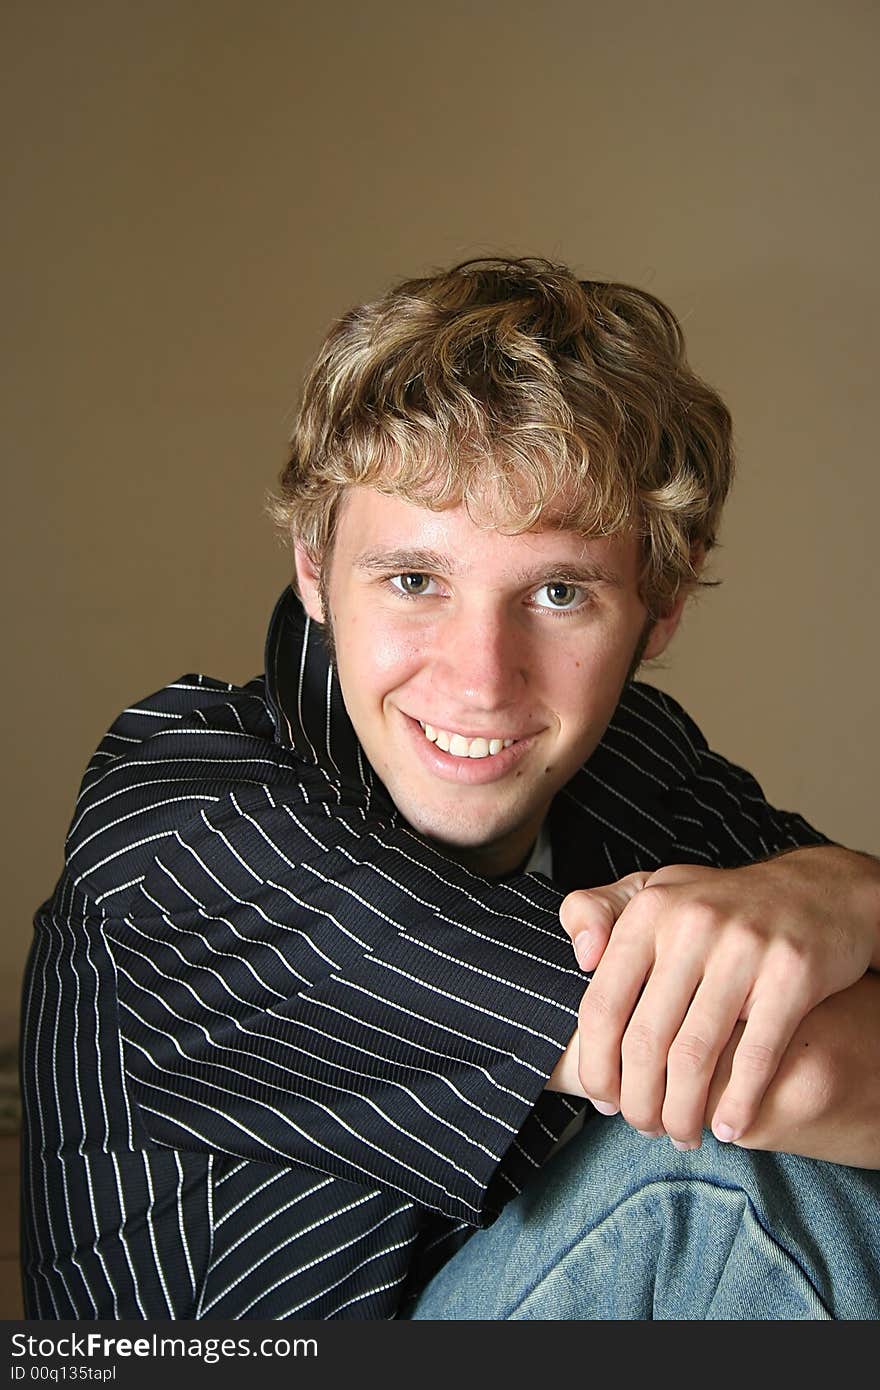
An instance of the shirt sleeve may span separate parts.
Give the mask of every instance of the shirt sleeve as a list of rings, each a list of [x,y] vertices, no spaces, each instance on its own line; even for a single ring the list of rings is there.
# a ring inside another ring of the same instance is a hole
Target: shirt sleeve
[[[159,697],[116,722],[106,752],[90,769],[68,841],[68,872],[106,915],[105,934],[115,965],[127,1080],[148,1135],[156,1143],[180,1149],[219,1151],[265,1162],[301,1163],[351,1181],[391,1186],[418,1203],[477,1225],[494,1215],[499,1175],[541,1162],[576,1106],[557,1099],[553,1120],[536,1123],[536,1101],[573,1030],[585,983],[557,917],[562,894],[538,874],[486,881],[441,857],[388,812],[271,741],[258,713],[232,693],[208,709],[170,719]],[[532,1152],[523,1155],[523,1131],[531,1134]]]

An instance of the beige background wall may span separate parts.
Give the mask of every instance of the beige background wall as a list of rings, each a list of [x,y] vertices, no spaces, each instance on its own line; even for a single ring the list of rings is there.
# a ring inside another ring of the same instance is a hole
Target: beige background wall
[[[15,1032],[20,974],[35,906],[52,888],[78,779],[93,746],[120,707],[189,669],[240,680],[261,670],[264,623],[288,570],[260,508],[280,464],[300,375],[331,317],[398,278],[482,252],[538,253],[567,260],[584,275],[631,280],[665,297],[684,320],[695,366],[725,394],[737,419],[740,472],[715,569],[724,586],[699,600],[657,681],[684,700],[718,748],[756,772],[770,796],[856,847],[880,853],[877,784],[877,521],[880,511],[876,416],[878,293],[878,8],[871,2],[509,0],[300,4],[293,0],[5,1],[2,105],[6,196],[2,227],[6,535],[4,728],[6,891],[0,1006],[5,1038]]]

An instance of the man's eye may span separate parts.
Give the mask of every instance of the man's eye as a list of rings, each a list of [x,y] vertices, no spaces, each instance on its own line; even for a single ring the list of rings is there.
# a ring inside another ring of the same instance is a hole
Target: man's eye
[[[584,590],[578,586],[564,581],[554,581],[543,586],[534,594],[533,601],[540,607],[561,610],[566,610],[578,607],[582,604],[585,598]]]
[[[431,576],[420,572],[410,572],[390,577],[390,581],[393,586],[406,595],[419,596],[428,593],[433,582]]]

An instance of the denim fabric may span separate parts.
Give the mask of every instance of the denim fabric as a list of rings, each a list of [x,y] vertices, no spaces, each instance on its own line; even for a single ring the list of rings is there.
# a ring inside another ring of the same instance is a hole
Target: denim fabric
[[[637,1134],[619,1117],[594,1119],[554,1157],[490,1228],[477,1232],[428,1284],[408,1316],[418,1319],[471,1320],[811,1320],[880,1318],[880,1172],[846,1167],[793,1156],[746,1151],[705,1136],[700,1150],[679,1154],[666,1139],[649,1140]]]

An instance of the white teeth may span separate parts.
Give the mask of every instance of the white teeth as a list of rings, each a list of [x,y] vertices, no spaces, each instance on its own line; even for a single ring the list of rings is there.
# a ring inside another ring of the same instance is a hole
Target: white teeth
[[[451,733],[419,721],[427,739],[435,743],[443,751],[459,757],[482,758],[495,755],[513,744],[515,739],[507,739],[478,737],[469,739],[458,733]]]

